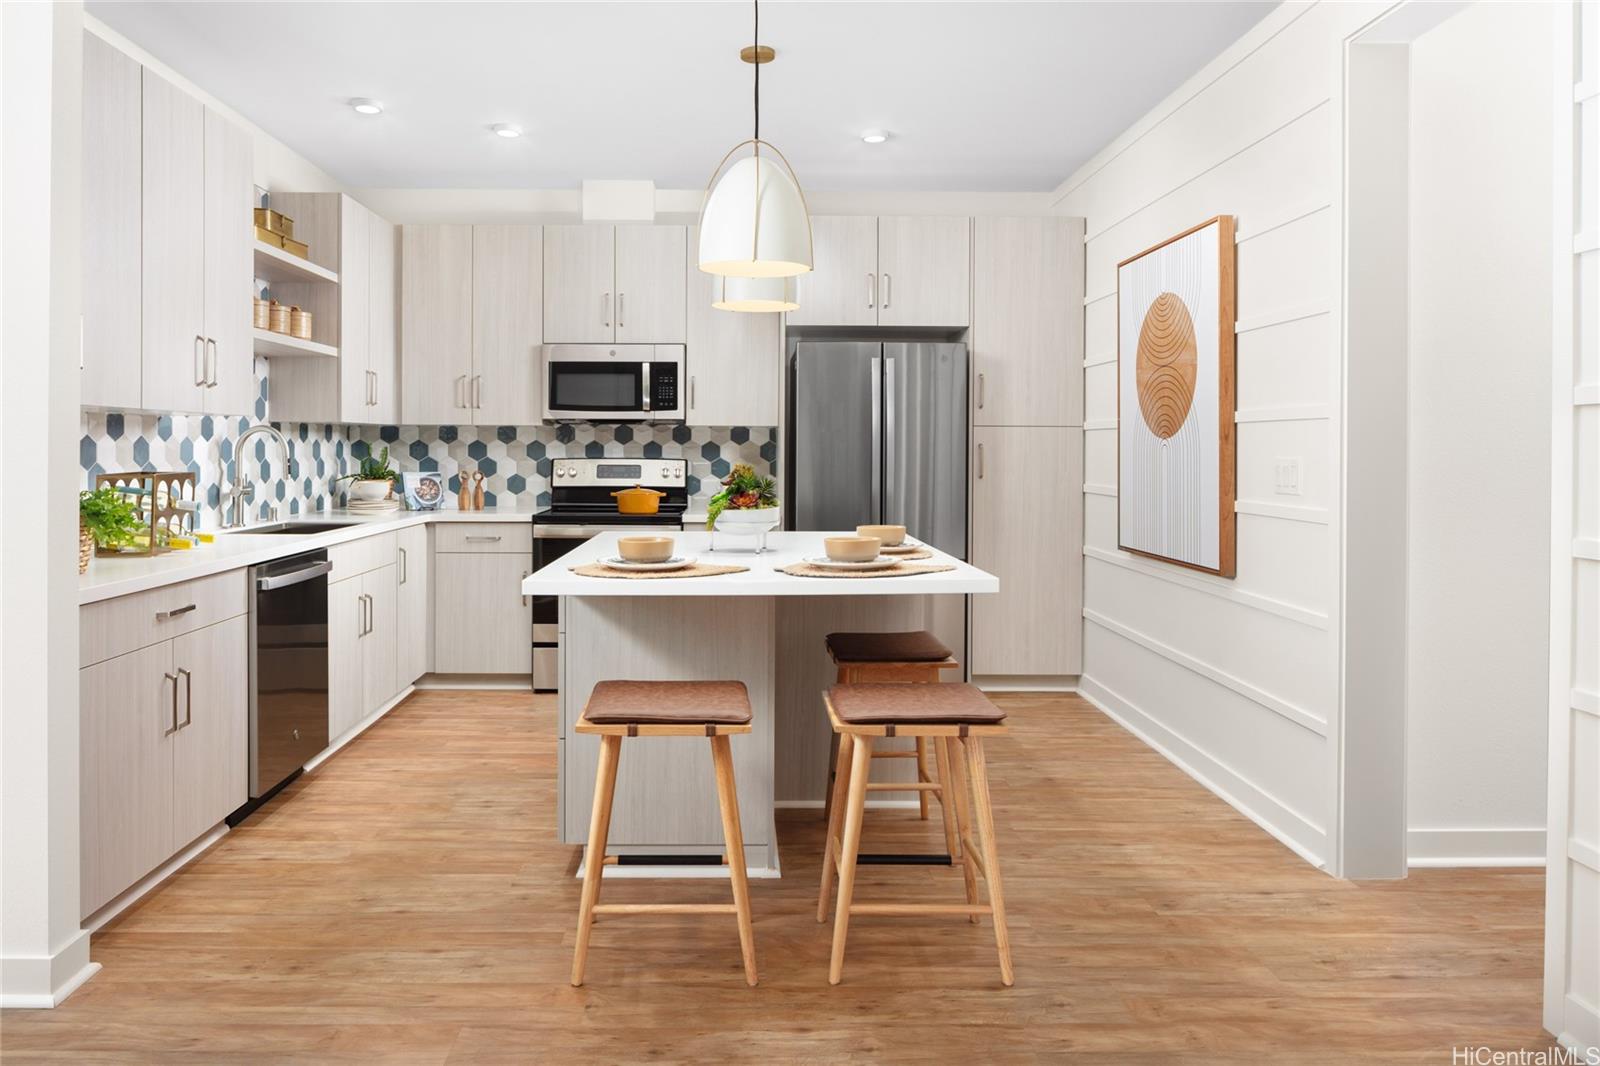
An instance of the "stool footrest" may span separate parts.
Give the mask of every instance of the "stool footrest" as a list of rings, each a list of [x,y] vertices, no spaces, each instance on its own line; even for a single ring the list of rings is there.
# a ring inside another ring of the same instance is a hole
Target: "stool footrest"
[[[633,866],[700,865],[719,866],[724,864],[724,856],[718,855],[650,854],[624,854],[613,856],[607,856],[606,865]]]
[[[989,904],[902,904],[880,903],[850,903],[849,908],[849,915],[902,916],[941,915],[984,915],[993,913]]]
[[[690,914],[694,913],[731,914],[737,913],[736,904],[675,904],[671,903],[651,904],[600,904],[594,905],[591,909],[592,914]]]
[[[918,758],[919,753],[913,750],[885,750],[881,751],[875,751],[871,754],[873,759],[901,759],[906,758],[913,759]]]
[[[868,792],[923,791],[942,791],[942,783],[934,781],[935,782],[868,782],[866,788]]]
[[[857,865],[931,865],[952,866],[956,863],[949,854],[937,853],[859,853],[856,859]]]

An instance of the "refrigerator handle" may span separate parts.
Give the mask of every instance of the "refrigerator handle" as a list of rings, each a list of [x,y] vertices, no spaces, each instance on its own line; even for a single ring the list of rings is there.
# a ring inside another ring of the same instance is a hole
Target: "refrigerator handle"
[[[900,473],[896,467],[896,447],[895,443],[897,394],[895,388],[895,358],[887,353],[884,358],[884,390],[885,402],[883,406],[885,426],[884,439],[884,501],[882,522],[900,522],[903,516],[897,515],[897,502],[894,497],[895,487],[899,483]]]
[[[881,370],[882,360],[880,356],[871,356],[870,361],[870,398],[872,446],[873,452],[871,466],[871,507],[873,512],[868,521],[877,522],[882,520],[883,437],[882,430],[883,403]]]

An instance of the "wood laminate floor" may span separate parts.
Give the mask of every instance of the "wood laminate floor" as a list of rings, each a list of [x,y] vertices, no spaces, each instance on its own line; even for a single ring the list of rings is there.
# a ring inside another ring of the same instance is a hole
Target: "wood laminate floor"
[[[856,918],[841,986],[826,984],[830,928],[813,920],[822,828],[814,812],[785,812],[780,824],[785,878],[752,882],[761,986],[746,988],[732,916],[607,917],[595,927],[586,988],[568,986],[578,894],[575,850],[554,842],[555,716],[550,699],[506,693],[419,693],[94,938],[91,953],[105,968],[60,1008],[0,1017],[0,1057],[6,1062],[581,1062],[585,1061],[1218,1062],[1449,1061],[1452,1045],[1549,1048],[1540,1026],[1543,879],[1541,870],[1419,871],[1400,883],[1343,883],[1315,871],[1083,701],[1067,696],[1003,695],[1016,732],[989,747],[1017,985],[1001,989],[988,922]],[[950,869],[863,867],[856,896],[959,900],[960,874]],[[939,823],[897,810],[868,813],[867,847],[937,850]],[[604,900],[627,903],[670,892],[681,901],[725,901],[726,881],[607,882]]]

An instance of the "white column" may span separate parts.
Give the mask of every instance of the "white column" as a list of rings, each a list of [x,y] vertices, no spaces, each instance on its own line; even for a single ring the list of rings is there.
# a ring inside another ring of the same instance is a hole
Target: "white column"
[[[79,926],[79,904],[76,514],[80,290],[81,3],[0,3],[0,495],[5,501],[0,529],[0,884],[0,1006],[53,1006],[94,973],[87,935]]]

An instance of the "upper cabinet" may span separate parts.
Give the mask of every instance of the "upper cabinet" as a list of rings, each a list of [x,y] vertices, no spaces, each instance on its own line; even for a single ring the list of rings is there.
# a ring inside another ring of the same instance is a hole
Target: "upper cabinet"
[[[409,225],[402,228],[401,420],[408,424],[528,425],[538,423],[540,415],[539,366],[543,250],[541,228],[527,225]]]
[[[959,328],[969,325],[971,221],[964,217],[929,217],[813,216],[812,221],[814,269],[797,279],[798,310],[789,312],[789,325],[942,327]]]
[[[1083,342],[1083,219],[1055,217],[979,218],[973,224],[974,301],[970,339],[974,375],[973,410],[975,424],[991,426],[1074,426],[1082,424]]]
[[[685,417],[689,424],[707,426],[777,426],[781,394],[779,384],[783,360],[781,315],[774,313],[750,313],[719,310],[711,306],[718,295],[720,277],[700,271],[691,251],[698,247],[698,228],[691,227],[688,234],[688,257],[687,383]]]
[[[82,404],[97,407],[138,408],[141,404],[142,309],[140,285],[128,281],[139,278],[141,269],[142,107],[141,64],[93,34],[83,34],[82,333]]]
[[[544,343],[684,343],[686,335],[686,229],[680,226],[621,225],[562,225],[544,227]]]

